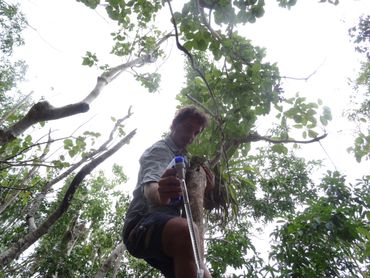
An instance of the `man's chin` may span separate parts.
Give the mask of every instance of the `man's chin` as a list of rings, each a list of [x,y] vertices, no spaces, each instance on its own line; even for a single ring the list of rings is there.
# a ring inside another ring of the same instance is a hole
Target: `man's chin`
[[[191,141],[186,141],[184,144],[184,148],[186,148],[188,146],[193,142]]]

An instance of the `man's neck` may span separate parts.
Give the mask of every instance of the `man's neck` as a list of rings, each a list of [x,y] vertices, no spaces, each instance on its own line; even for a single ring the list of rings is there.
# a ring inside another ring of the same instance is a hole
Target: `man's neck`
[[[186,153],[186,148],[179,147],[179,146],[174,139],[172,135],[172,132],[169,136],[172,141],[179,151],[183,153]]]

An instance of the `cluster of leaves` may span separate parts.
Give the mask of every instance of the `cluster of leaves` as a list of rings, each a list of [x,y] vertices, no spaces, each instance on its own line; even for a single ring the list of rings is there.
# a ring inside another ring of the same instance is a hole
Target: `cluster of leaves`
[[[68,211],[39,243],[32,255],[27,265],[24,264],[23,273],[31,276],[36,273],[43,276],[50,276],[56,274],[70,276],[90,277],[97,273],[105,259],[109,256],[110,252],[119,244],[122,225],[123,214],[128,206],[128,197],[122,193],[118,186],[125,182],[126,178],[119,166],[115,165],[113,168],[114,177],[110,179],[106,178],[102,172],[100,172],[86,180],[76,193],[73,203]],[[57,199],[60,201],[63,197],[68,184],[68,182],[58,193]],[[49,209],[54,209],[58,202],[53,202]],[[46,257],[45,253],[50,253]]]
[[[142,0],[140,1],[133,1],[111,0],[106,4],[100,4],[100,1],[90,1],[78,0],[87,6],[93,9],[99,8],[100,5],[105,7],[106,12],[109,18],[118,23],[118,30],[111,33],[114,44],[111,51],[112,54],[121,58],[129,60],[133,57],[140,57],[146,54],[151,54],[151,62],[156,61],[157,58],[164,54],[158,47],[156,43],[165,35],[155,27],[154,23],[156,15],[163,6],[164,2],[159,0],[153,1]],[[159,88],[160,76],[157,72],[139,72],[135,71],[134,76],[141,85],[149,90],[149,92],[155,92]],[[82,64],[90,67],[97,66],[104,72],[112,68],[106,64],[99,65],[99,59],[97,55],[88,50],[83,58]]]
[[[206,256],[212,273],[212,277],[223,277],[227,273],[230,277],[244,270],[245,277],[258,277],[260,271],[262,271],[262,267],[264,264],[250,238],[251,231],[251,226],[246,217],[240,217],[236,223],[231,222],[223,227],[221,231],[215,227],[210,228],[209,236],[210,238],[207,242],[207,252]]]
[[[249,22],[250,14],[256,11],[256,7],[263,9],[264,1],[243,1],[243,6],[237,1],[213,1],[213,5],[209,13],[215,17],[215,22],[219,24],[220,30],[213,30],[198,13],[198,8],[195,2],[190,2],[184,5],[182,12],[175,13],[174,17],[180,31],[179,36],[185,41],[184,45],[187,53],[192,55],[193,60],[187,65],[187,82],[178,98],[182,105],[193,104],[194,100],[206,107],[213,120],[206,132],[202,133],[197,142],[197,147],[190,149],[193,154],[212,157],[221,152],[223,157],[228,161],[231,157],[246,156],[250,149],[250,145],[247,139],[249,135],[255,131],[255,122],[263,116],[274,112],[273,107],[278,111],[276,117],[280,120],[280,130],[285,131],[278,135],[279,139],[290,140],[289,129],[303,129],[302,138],[316,138],[319,134],[318,127],[327,125],[331,118],[330,109],[319,100],[318,103],[310,103],[303,97],[297,96],[290,99],[284,98],[283,91],[280,85],[280,75],[277,65],[265,61],[266,50],[252,44],[253,43],[232,29],[238,24]],[[294,5],[295,1],[283,2],[279,5],[286,7]],[[203,143],[210,141],[215,142],[211,145]],[[240,16],[244,11],[249,16]],[[221,23],[227,27],[222,28]]]
[[[19,10],[18,5],[10,5],[6,1],[0,0],[0,38],[1,36],[0,45],[0,98],[4,98],[3,93],[15,87],[16,83],[22,79],[26,68],[24,62],[20,60],[16,61],[12,61],[10,58],[15,47],[23,45],[24,42],[20,32],[26,27],[26,21],[23,15]]]
[[[367,271],[366,266],[369,262],[370,243],[369,222],[370,218],[369,187],[369,176],[365,177],[354,186],[349,185],[345,183],[345,178],[337,172],[328,172],[318,187],[323,190],[323,195],[316,199],[312,199],[309,207],[295,217],[288,220],[284,225],[273,232],[276,242],[270,255],[278,263],[278,273],[284,276],[304,277],[319,276],[333,277],[356,276],[360,272],[365,278]]]
[[[361,68],[356,80],[353,81],[354,92],[352,102],[355,107],[347,112],[349,119],[357,123],[357,138],[355,138],[354,144],[355,145],[347,149],[355,155],[357,161],[360,162],[363,158],[370,159],[370,26],[370,16],[368,15],[360,18],[358,25],[349,29],[349,34],[355,46],[355,50],[364,56]]]

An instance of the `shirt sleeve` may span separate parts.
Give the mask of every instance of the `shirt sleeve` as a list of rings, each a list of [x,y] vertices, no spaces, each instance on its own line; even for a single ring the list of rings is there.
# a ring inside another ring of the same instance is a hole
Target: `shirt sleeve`
[[[160,178],[163,174],[166,168],[172,159],[172,153],[166,148],[162,146],[154,146],[148,150],[144,153],[140,159],[140,166],[141,178],[140,185],[150,182],[158,182]]]

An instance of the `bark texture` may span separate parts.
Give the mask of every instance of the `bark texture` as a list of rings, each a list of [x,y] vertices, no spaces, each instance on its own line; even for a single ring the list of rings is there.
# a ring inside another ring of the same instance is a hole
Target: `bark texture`
[[[201,247],[200,253],[203,260],[204,254],[204,219],[203,215],[204,195],[207,184],[206,174],[202,166],[202,161],[197,158],[192,158],[189,169],[187,169],[187,175],[186,179],[189,198],[193,219],[198,228],[200,240],[199,241],[200,249]]]

